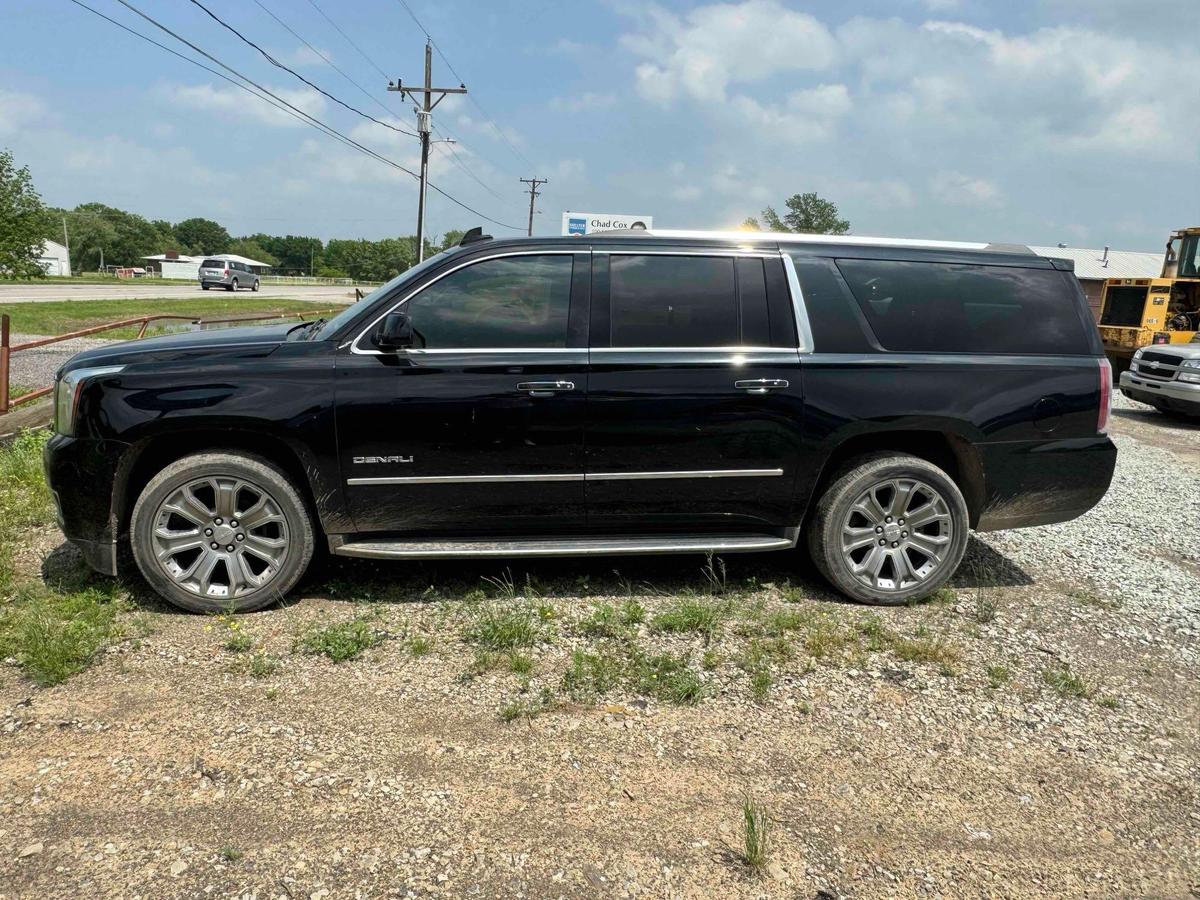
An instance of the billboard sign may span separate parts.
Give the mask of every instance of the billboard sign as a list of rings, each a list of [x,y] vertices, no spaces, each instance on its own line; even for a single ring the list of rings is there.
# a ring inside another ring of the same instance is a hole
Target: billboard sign
[[[643,230],[653,228],[653,216],[605,214],[566,211],[562,217],[562,236],[579,236],[602,231],[627,230],[636,229]]]

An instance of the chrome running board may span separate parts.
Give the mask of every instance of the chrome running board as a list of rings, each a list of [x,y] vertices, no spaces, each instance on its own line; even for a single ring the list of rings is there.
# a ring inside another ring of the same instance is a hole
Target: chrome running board
[[[331,539],[331,553],[349,557],[388,559],[475,557],[548,557],[561,556],[755,552],[792,549],[796,544],[798,529],[788,529],[785,536],[765,534],[725,535],[681,535],[605,536],[553,539],[359,540],[340,543],[337,537]]]

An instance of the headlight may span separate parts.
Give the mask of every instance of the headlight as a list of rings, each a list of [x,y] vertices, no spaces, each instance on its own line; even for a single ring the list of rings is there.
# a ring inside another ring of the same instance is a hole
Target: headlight
[[[77,403],[83,386],[89,378],[117,373],[123,370],[124,366],[108,366],[73,369],[56,381],[54,395],[54,430],[61,435],[73,435],[75,430],[74,420]]]
[[[1140,359],[1143,353],[1144,348],[1139,348],[1134,352],[1133,357],[1135,360]]]
[[[1192,359],[1181,362],[1180,366],[1180,370],[1177,377],[1179,381],[1200,384],[1200,359]]]

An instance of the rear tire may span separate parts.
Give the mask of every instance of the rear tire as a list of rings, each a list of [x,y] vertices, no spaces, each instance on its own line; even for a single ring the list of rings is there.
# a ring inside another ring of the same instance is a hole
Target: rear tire
[[[201,284],[201,286],[202,290],[206,291],[210,290],[211,285],[207,284]]]
[[[957,485],[942,469],[923,459],[905,454],[885,452],[852,459],[836,476],[819,499],[808,529],[808,545],[814,564],[835,589],[853,600],[876,605],[901,605],[931,594],[951,579],[964,554],[968,540],[969,516],[965,501]]]
[[[235,293],[238,289],[238,282],[236,278],[235,278],[228,287],[227,290]]]
[[[305,503],[284,472],[263,457],[233,452],[208,452],[189,455],[165,467],[146,484],[133,509],[130,530],[131,546],[137,566],[151,587],[169,603],[189,611],[208,612],[227,610],[245,612],[260,609],[280,600],[301,579],[314,553],[314,528]]]

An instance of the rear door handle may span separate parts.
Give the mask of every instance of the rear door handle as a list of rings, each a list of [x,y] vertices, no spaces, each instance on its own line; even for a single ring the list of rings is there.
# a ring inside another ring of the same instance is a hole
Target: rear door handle
[[[573,391],[575,387],[574,382],[564,381],[550,381],[546,382],[523,382],[516,385],[518,391],[526,392],[533,397],[551,397],[556,393]]]
[[[734,383],[734,388],[754,394],[766,394],[774,390],[784,389],[789,387],[789,382],[784,379],[752,379],[748,380],[739,380]]]

